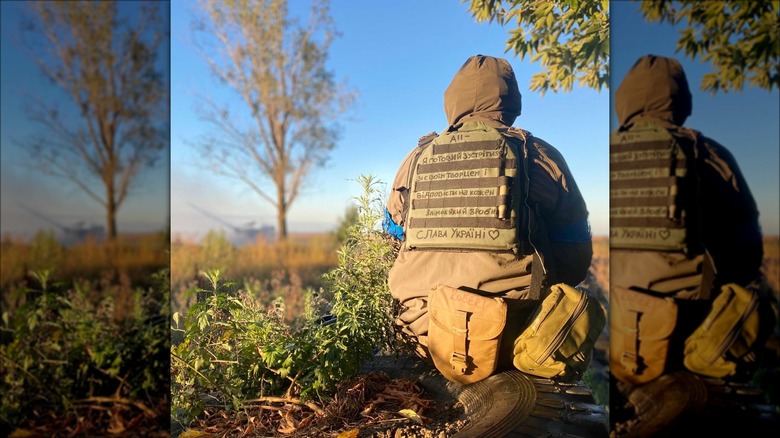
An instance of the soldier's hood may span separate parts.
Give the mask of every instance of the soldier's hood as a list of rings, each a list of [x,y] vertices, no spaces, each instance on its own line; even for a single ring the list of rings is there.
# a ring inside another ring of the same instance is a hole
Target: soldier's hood
[[[513,70],[508,62],[504,59],[480,55],[476,55],[469,58],[455,75],[444,94],[444,106],[448,124],[452,126],[474,119],[480,119],[484,121],[491,121],[508,126],[512,125],[521,112],[521,96]]]
[[[675,59],[652,55],[647,55],[640,58],[629,71],[616,91],[615,96],[615,108],[620,126],[625,126],[641,119],[650,119],[665,125],[670,125],[682,126],[692,110],[692,100],[687,80],[683,69],[679,62]]]

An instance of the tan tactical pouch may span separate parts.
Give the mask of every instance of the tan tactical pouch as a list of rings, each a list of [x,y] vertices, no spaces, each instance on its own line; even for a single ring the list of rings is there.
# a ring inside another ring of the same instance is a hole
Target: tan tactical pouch
[[[517,369],[526,373],[543,377],[575,378],[586,369],[589,364],[593,347],[606,322],[606,315],[602,306],[585,292],[562,283],[551,287],[551,292],[542,302],[538,309],[529,318],[529,325],[514,342],[514,351],[513,363]]]
[[[610,371],[617,379],[635,384],[645,383],[660,376],[666,368],[669,351],[669,342],[677,321],[678,305],[671,296],[663,298],[614,285],[611,294],[610,321]]]
[[[429,296],[429,309],[430,319],[427,342],[429,351],[436,367],[447,379],[464,384],[476,382],[489,376],[496,370],[501,335],[506,324],[507,306],[503,299],[487,297],[440,284]]]
[[[759,296],[757,292],[735,284],[729,284],[722,287],[720,293],[712,304],[711,310],[704,321],[685,342],[684,365],[692,372],[718,378],[735,374],[738,360],[752,351],[761,330],[761,323],[759,313]]]

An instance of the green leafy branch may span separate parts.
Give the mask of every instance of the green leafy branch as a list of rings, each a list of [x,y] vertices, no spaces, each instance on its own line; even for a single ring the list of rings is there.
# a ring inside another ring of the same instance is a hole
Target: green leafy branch
[[[608,0],[555,0],[551,1],[533,0],[469,0],[469,10],[477,21],[496,22],[503,26],[514,24],[515,28],[511,29],[506,51],[513,51],[522,61],[527,56],[534,62],[540,62],[545,71],[532,75],[530,89],[544,94],[547,90],[570,92],[575,84],[598,90],[609,87],[609,39]]]
[[[691,59],[698,57],[712,66],[713,70],[702,77],[701,89],[714,94],[719,91],[742,91],[745,84],[767,90],[780,89],[780,1],[679,1],[662,0],[650,2],[640,2],[640,10],[648,22],[665,22],[673,25],[686,24],[681,30],[676,50],[682,51]]]
[[[358,220],[348,229],[345,244],[339,252],[339,265],[325,276],[328,292],[307,291],[306,311],[298,330],[284,323],[284,303],[280,297],[268,307],[261,306],[259,298],[248,294],[249,287],[231,294],[229,284],[220,279],[220,271],[208,271],[203,274],[208,280],[211,291],[198,290],[205,298],[191,307],[184,315],[174,314],[172,331],[184,334],[182,342],[172,348],[172,420],[187,425],[205,410],[207,395],[226,410],[239,409],[258,403],[293,403],[308,407],[318,414],[324,413],[319,404],[338,383],[358,373],[364,361],[389,344],[393,333],[390,312],[392,300],[386,283],[387,273],[394,259],[391,242],[377,228],[383,207],[379,193],[379,181],[369,176],[357,178],[364,192],[357,198]]]

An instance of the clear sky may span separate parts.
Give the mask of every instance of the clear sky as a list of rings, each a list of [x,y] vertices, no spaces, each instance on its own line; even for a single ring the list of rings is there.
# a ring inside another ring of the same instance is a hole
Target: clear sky
[[[0,68],[0,191],[0,232],[29,238],[38,229],[56,228],[53,223],[69,228],[79,223],[105,227],[105,209],[71,182],[43,174],[33,166],[25,144],[33,133],[42,130],[41,126],[30,121],[23,107],[32,103],[31,96],[59,106],[60,113],[69,117],[76,113],[72,101],[61,89],[42,75],[22,39],[22,17],[31,13],[26,2],[2,1],[0,5]],[[165,229],[169,222],[169,153],[166,148],[161,154],[155,168],[139,174],[131,193],[118,212],[117,225],[120,232],[155,231]],[[157,62],[158,69],[166,81],[169,76],[169,42],[165,38],[160,46]],[[134,24],[141,2],[119,2],[118,16]],[[160,10],[164,30],[168,29],[168,5],[162,2]],[[97,181],[93,188],[102,194],[102,186]],[[77,117],[71,117],[72,123],[81,123]],[[33,214],[23,206],[37,212]]]
[[[402,159],[424,133],[446,128],[442,95],[454,73],[470,55],[480,54],[506,57],[514,67],[523,97],[523,113],[514,123],[555,145],[563,153],[588,204],[594,235],[605,235],[608,227],[608,172],[609,92],[578,88],[569,93],[539,95],[528,90],[531,75],[539,70],[539,66],[504,51],[508,31],[495,24],[476,23],[467,11],[467,5],[456,0],[369,2],[332,0],[332,16],[341,35],[332,46],[328,64],[338,79],[345,79],[359,94],[353,110],[342,120],[342,136],[326,167],[314,171],[288,217],[291,232],[321,231],[333,228],[359,189],[351,179],[370,172],[389,184]],[[211,95],[216,101],[235,104],[235,95],[211,76],[190,42],[193,1],[173,0],[170,7],[171,140],[170,179],[167,160],[162,160],[156,169],[143,175],[136,190],[119,212],[119,228],[128,231],[159,229],[170,218],[173,232],[192,237],[222,225],[190,205],[196,205],[237,226],[254,220],[258,225],[274,225],[275,210],[244,186],[205,170],[191,146],[208,127],[195,114],[195,92]],[[635,2],[611,2],[611,69],[613,82],[616,86],[636,59],[647,53],[676,57],[683,63],[694,94],[694,111],[686,123],[728,147],[736,157],[760,206],[762,226],[766,234],[779,234],[779,93],[747,88],[744,92],[713,95],[699,91],[700,79],[709,67],[675,52],[677,32],[668,25],[644,23]],[[71,184],[46,176],[30,167],[19,144],[35,129],[21,109],[28,93],[54,99],[63,98],[39,72],[20,42],[19,11],[24,8],[23,2],[2,2],[0,74],[0,174],[2,185],[0,232],[23,233],[50,225],[18,207],[21,202],[64,225],[82,221],[103,224],[103,209]],[[309,1],[293,0],[290,7],[293,15],[306,17]],[[163,45],[161,64],[168,58],[167,47]]]
[[[515,71],[523,98],[523,113],[514,124],[546,140],[562,152],[587,202],[594,234],[606,236],[608,227],[608,155],[609,121],[608,92],[577,88],[570,93],[548,93],[543,97],[528,90],[531,75],[541,69],[527,59],[521,63],[512,53],[504,53],[508,31],[495,24],[476,23],[467,10],[467,5],[456,0],[372,2],[332,0],[332,16],[341,35],[332,45],[328,64],[338,79],[344,79],[360,93],[354,109],[343,121],[341,138],[326,167],[317,170],[309,179],[304,191],[290,210],[288,225],[291,232],[320,231],[334,228],[360,187],[350,180],[362,174],[374,174],[389,185],[402,159],[416,144],[418,138],[431,131],[441,132],[447,126],[443,108],[443,93],[455,73],[470,55],[481,54],[508,58]],[[171,218],[173,235],[196,236],[220,224],[189,205],[195,204],[236,225],[255,220],[257,224],[276,225],[273,207],[240,183],[218,176],[203,168],[191,146],[208,127],[195,113],[195,93],[207,93],[219,102],[235,102],[235,95],[212,77],[191,43],[190,25],[193,2],[174,0],[171,7],[171,75],[172,85],[171,138]],[[291,14],[306,17],[309,1],[291,1]]]
[[[780,195],[780,92],[746,88],[741,92],[714,95],[700,91],[701,77],[712,69],[700,60],[691,61],[683,52],[675,53],[676,43],[679,36],[677,28],[666,24],[647,24],[642,17],[637,2],[612,2],[610,6],[611,40],[611,75],[613,92],[637,59],[644,55],[651,54],[674,57],[680,61],[686,73],[693,97],[692,115],[686,120],[686,125],[699,131],[728,148],[738,163],[759,206],[760,220],[764,234],[778,236],[780,225],[779,203]],[[617,128],[617,120],[613,113],[611,120],[613,129]]]

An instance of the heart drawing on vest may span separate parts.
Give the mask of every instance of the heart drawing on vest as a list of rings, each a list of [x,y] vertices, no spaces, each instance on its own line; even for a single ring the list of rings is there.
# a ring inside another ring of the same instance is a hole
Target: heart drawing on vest
[[[663,229],[659,231],[659,236],[664,240],[668,239],[670,235],[670,230],[666,229]]]
[[[494,240],[498,238],[499,236],[499,231],[497,230],[489,230],[488,233],[489,236]]]

